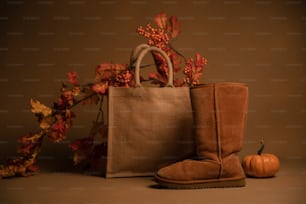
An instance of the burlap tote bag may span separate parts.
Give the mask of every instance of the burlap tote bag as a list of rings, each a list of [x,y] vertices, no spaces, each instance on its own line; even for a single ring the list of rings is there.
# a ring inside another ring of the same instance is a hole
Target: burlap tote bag
[[[137,47],[132,54],[133,59],[136,55],[135,76],[136,85],[134,88],[112,87],[109,88],[108,108],[108,143],[106,173],[106,178],[118,177],[151,176],[161,165],[180,160],[188,156],[194,152],[194,147],[192,130],[193,120],[189,89],[188,87],[173,87],[173,70],[171,62],[166,53],[157,47],[152,47],[142,44]],[[166,59],[169,70],[169,80],[166,87],[143,87],[140,81],[140,65],[145,55],[151,52],[158,52]]]

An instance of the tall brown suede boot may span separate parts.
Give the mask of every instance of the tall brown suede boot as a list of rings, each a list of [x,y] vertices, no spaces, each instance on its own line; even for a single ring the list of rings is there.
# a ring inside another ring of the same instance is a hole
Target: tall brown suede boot
[[[156,181],[162,186],[169,188],[197,188],[220,187],[240,187],[245,186],[245,176],[239,159],[237,153],[241,150],[242,146],[248,103],[248,88],[245,84],[225,82],[198,86],[191,89],[191,99],[194,113],[195,133],[195,140],[197,159],[187,159],[159,169],[155,175]]]

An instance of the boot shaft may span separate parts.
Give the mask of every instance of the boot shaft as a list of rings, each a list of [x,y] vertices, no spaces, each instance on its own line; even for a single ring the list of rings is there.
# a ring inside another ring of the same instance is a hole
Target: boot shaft
[[[248,105],[248,88],[245,84],[239,83],[219,83],[215,85],[215,101],[217,125],[217,130],[220,140],[222,152],[222,157],[226,157],[227,155],[241,151],[243,143],[244,133],[245,128]]]
[[[218,160],[218,155],[215,153],[218,151],[217,130],[215,113],[214,92],[214,84],[204,84],[206,85],[201,85],[190,89],[190,93],[192,105],[194,122],[194,134],[196,149],[197,156],[201,159],[210,159],[216,161]]]
[[[221,159],[233,153],[239,152],[242,147],[248,102],[248,89],[246,85],[241,83],[234,83],[226,82],[224,83],[218,83],[201,85],[191,89],[191,100],[194,113],[195,133],[196,148],[197,154],[201,159],[208,159],[221,162]]]

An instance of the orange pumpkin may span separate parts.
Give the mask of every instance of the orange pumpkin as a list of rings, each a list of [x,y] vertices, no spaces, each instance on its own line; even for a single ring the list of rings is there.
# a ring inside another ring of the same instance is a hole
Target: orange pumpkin
[[[280,165],[279,159],[273,154],[266,153],[262,153],[262,152],[264,148],[264,144],[262,140],[261,142],[261,146],[257,153],[257,155],[248,155],[243,158],[242,162],[242,166],[246,175],[250,177],[262,178],[273,177],[279,171]]]

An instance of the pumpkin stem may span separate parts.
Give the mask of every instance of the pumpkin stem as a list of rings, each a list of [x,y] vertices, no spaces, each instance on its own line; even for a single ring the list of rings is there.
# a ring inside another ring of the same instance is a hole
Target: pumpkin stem
[[[263,151],[265,146],[264,147],[264,142],[262,139],[260,142],[261,146],[259,150],[257,152],[258,155],[261,155]]]

